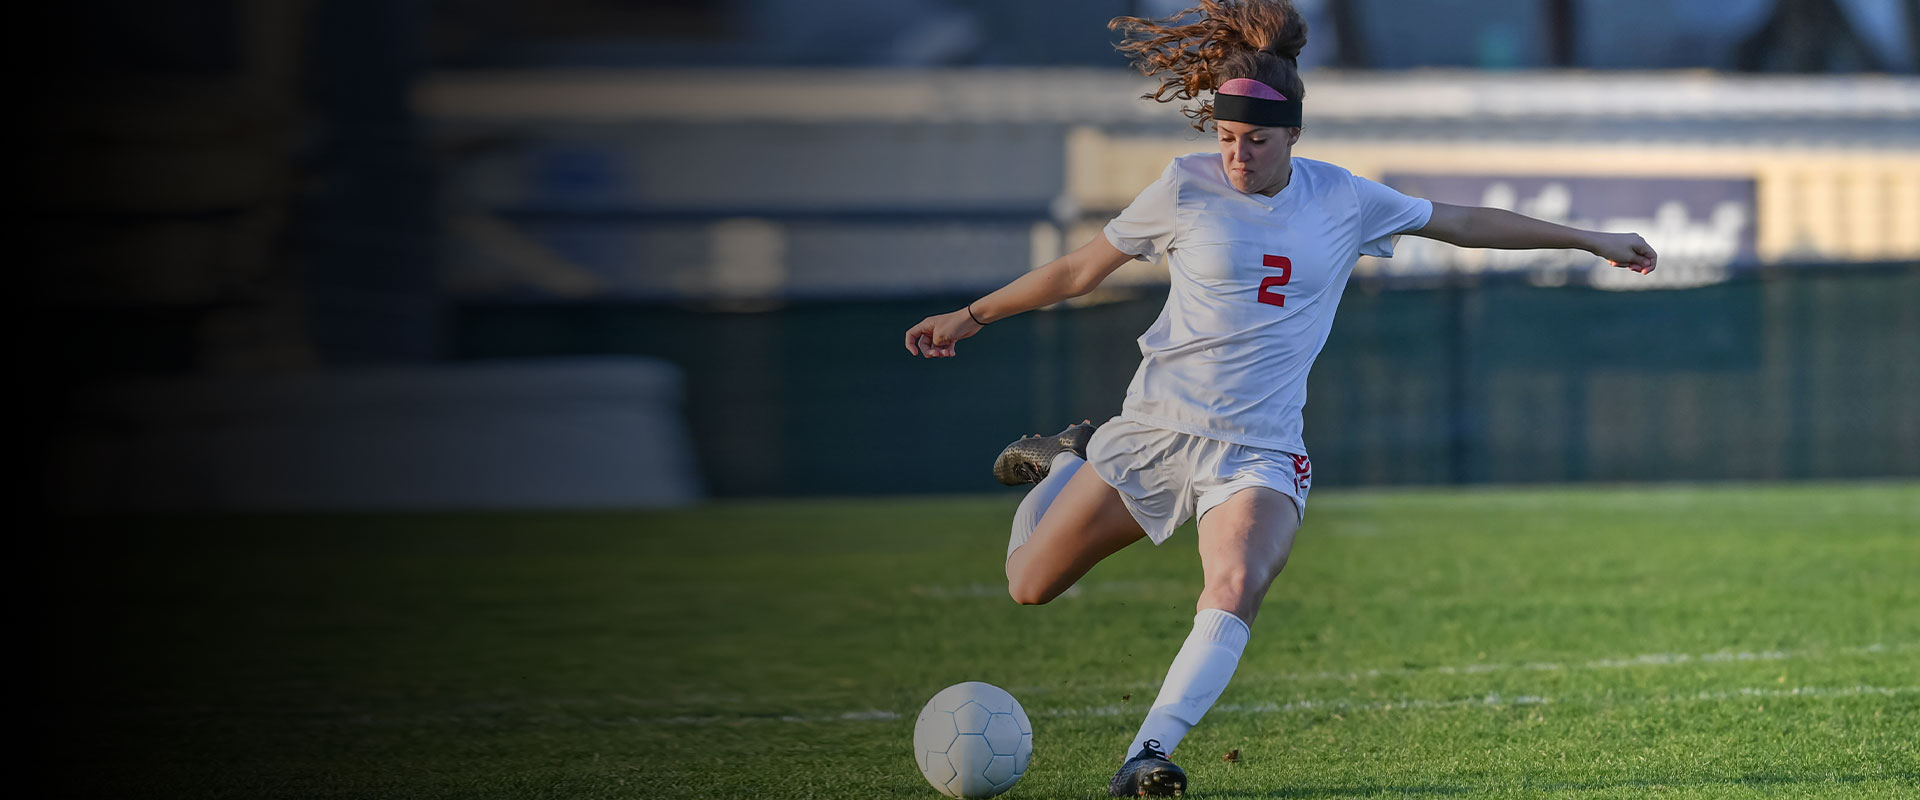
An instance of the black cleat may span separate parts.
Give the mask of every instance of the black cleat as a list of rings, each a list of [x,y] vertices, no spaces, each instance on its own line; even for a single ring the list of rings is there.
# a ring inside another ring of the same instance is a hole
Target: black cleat
[[[1007,446],[998,456],[993,468],[994,477],[1003,484],[1011,486],[1038,482],[1048,475],[1053,458],[1062,452],[1072,452],[1084,460],[1087,444],[1096,428],[1090,421],[1072,425],[1052,436],[1038,435],[1023,437]]]
[[[1166,754],[1158,749],[1158,740],[1148,739],[1138,753],[1124,763],[1110,783],[1109,795],[1113,797],[1177,797],[1184,794],[1188,782],[1183,770],[1169,760]]]

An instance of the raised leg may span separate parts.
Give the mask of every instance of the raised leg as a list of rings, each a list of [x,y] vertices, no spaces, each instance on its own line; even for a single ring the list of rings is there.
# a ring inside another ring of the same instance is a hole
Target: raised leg
[[[1021,604],[1043,604],[1059,596],[1103,559],[1146,536],[1125,506],[1117,491],[1107,484],[1091,469],[1080,468],[1044,511],[1028,540],[1010,553],[1005,564],[1010,596]]]

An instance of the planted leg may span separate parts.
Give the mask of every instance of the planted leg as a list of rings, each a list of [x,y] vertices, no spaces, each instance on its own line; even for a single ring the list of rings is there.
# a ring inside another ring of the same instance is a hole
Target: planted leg
[[[1128,752],[1135,755],[1144,749],[1169,754],[1222,694],[1234,673],[1250,633],[1250,625],[1269,586],[1287,562],[1300,519],[1290,498],[1274,490],[1256,487],[1241,490],[1203,516],[1198,527],[1205,586],[1198,601],[1194,627],[1170,667],[1160,691]]]

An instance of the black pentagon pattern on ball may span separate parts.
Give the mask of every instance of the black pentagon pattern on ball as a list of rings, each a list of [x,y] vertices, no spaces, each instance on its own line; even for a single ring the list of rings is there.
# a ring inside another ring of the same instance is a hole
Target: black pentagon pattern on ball
[[[1024,775],[1032,756],[1032,729],[1017,701],[999,689],[991,689],[1000,696],[996,699],[985,693],[965,698],[949,709],[939,707],[946,691],[933,698],[916,723],[915,741],[916,756],[923,774],[942,793],[955,797],[991,797],[1010,789]]]

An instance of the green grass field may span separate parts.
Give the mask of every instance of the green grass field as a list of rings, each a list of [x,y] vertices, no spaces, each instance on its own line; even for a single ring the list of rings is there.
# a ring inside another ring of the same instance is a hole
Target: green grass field
[[[933,798],[910,754],[912,719],[925,698],[952,682],[983,679],[1014,691],[1034,720],[1036,757],[1010,798],[1098,798],[1190,623],[1200,578],[1190,526],[1162,548],[1141,543],[1100,566],[1070,595],[1041,608],[1013,605],[999,572],[1015,494],[981,498],[730,503],[667,513],[100,519],[64,522],[48,567],[53,648],[45,691],[53,696],[47,757],[35,763],[58,797]],[[1920,483],[1317,493],[1291,564],[1267,600],[1233,685],[1174,756],[1190,772],[1194,798],[1451,797],[1920,797]]]

